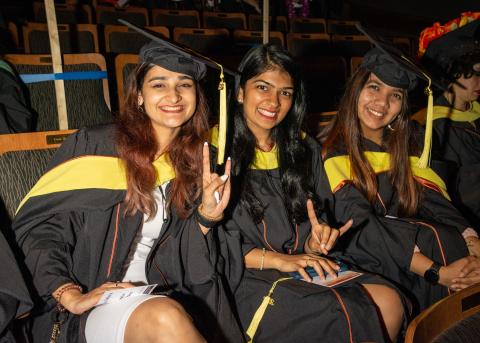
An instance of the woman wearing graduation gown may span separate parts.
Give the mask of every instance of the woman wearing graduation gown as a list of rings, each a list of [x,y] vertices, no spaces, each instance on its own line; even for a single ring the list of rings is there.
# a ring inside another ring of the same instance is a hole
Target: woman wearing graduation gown
[[[167,342],[240,341],[241,335],[226,298],[219,263],[221,246],[217,245],[211,229],[199,224],[196,219],[203,216],[212,220],[221,217],[229,198],[228,161],[224,177],[209,172],[209,148],[204,143],[208,127],[206,102],[198,82],[206,73],[206,65],[156,42],[151,42],[140,50],[140,62],[128,80],[125,104],[116,124],[83,130],[69,137],[59,150],[45,175],[38,182],[22,202],[13,226],[39,297],[36,312],[32,319],[32,342],[47,342],[52,332],[52,326],[60,329],[58,342]],[[171,296],[143,295],[127,298],[115,303],[94,307],[105,292],[158,282],[161,291],[169,292]],[[214,192],[218,192],[222,200],[216,201]]]
[[[338,230],[323,224],[318,193],[328,189],[321,171],[320,149],[315,140],[302,134],[300,129],[305,112],[305,95],[298,69],[289,54],[279,46],[265,45],[251,49],[243,59],[239,67],[241,75],[237,110],[234,114],[232,150],[232,195],[225,227],[228,232],[240,232],[242,239],[242,246],[246,270],[243,278],[235,293],[235,299],[242,324],[249,339],[258,342],[313,342],[382,341],[398,336],[404,314],[401,297],[389,284],[376,276],[364,275],[335,287],[325,287],[312,283],[304,268],[311,267],[323,278],[324,272],[335,278],[338,267],[336,263],[319,255],[334,246],[336,238],[348,229],[350,222]],[[297,272],[308,281],[291,279],[289,272]],[[388,332],[382,332],[384,323]]]
[[[447,89],[435,99],[433,111],[433,148],[437,158],[445,163],[447,187],[454,203],[479,233],[480,231],[480,105],[478,101],[480,94],[480,12],[472,13],[466,12],[460,17],[453,20],[442,26],[437,23],[421,32],[419,44],[419,53],[423,65],[443,81]],[[412,117],[423,124],[425,123],[426,109],[422,109]]]
[[[478,245],[478,238],[469,236],[473,233],[467,222],[450,202],[442,179],[430,168],[421,167],[419,160],[423,137],[410,122],[407,112],[407,92],[415,87],[416,75],[407,68],[402,66],[378,48],[374,48],[365,55],[361,64],[349,81],[334,121],[323,134],[323,163],[334,198],[332,204],[336,220],[340,223],[353,219],[353,228],[342,238],[343,252],[349,261],[366,270],[383,275],[403,286],[405,291],[411,293],[419,311],[450,293],[449,287],[455,288],[454,279],[460,276],[462,269],[476,258],[467,256],[474,253],[476,247],[469,245],[475,241]],[[466,239],[472,240],[467,248]]]

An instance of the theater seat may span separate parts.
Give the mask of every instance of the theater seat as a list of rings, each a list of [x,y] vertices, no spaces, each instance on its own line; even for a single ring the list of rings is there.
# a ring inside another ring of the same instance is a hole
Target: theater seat
[[[128,76],[138,63],[139,57],[137,54],[118,54],[115,59],[115,74],[117,89],[117,96],[119,104],[119,108],[122,109],[125,96],[125,88]]]
[[[338,102],[344,91],[347,74],[346,60],[340,56],[315,56],[297,59],[300,66],[302,75],[305,85],[307,96],[308,110],[313,113],[317,113],[336,110],[338,105]]]
[[[105,48],[107,53],[113,53],[117,54],[124,53],[138,53],[143,45],[151,41],[150,39],[122,25],[105,25],[104,29],[105,43]],[[146,29],[156,32],[161,36],[168,39],[169,37],[169,31],[167,27],[161,26],[147,26]]]
[[[305,127],[308,133],[313,137],[317,137],[324,128],[329,124],[330,124],[335,117],[338,111],[326,111],[328,112],[312,113],[308,113],[305,119]]]
[[[405,343],[436,342],[454,342],[471,343],[478,342],[480,337],[480,284],[476,284],[453,294],[439,301],[423,311],[411,322],[407,329]],[[458,341],[458,337],[463,337],[459,340]]]
[[[84,80],[65,80],[65,90],[69,128],[79,128],[113,121],[110,109],[110,100],[107,79],[86,79]],[[43,82],[26,84],[30,95],[31,106],[38,114],[38,119],[35,131],[59,130],[55,93],[54,81]],[[52,69],[51,55],[26,55],[6,54],[5,59],[14,65],[19,74],[52,74]],[[97,73],[106,71],[106,63],[103,56],[95,53],[89,54],[63,54],[64,72],[90,72]]]
[[[0,135],[0,180],[0,222],[9,228],[17,207],[23,198],[40,177],[46,170],[47,165],[64,139],[75,130],[67,130],[65,131],[54,131],[12,134]]]
[[[96,25],[92,24],[58,24],[58,31],[61,49],[63,53],[90,53],[99,52],[98,34]],[[30,54],[50,54],[50,45],[47,24],[45,23],[26,23],[23,27],[23,36],[25,53]]]
[[[79,5],[71,4],[55,4],[56,19],[58,24],[68,24],[89,23],[93,23],[92,18],[92,12],[91,7],[87,4],[77,4]],[[34,1],[33,6],[34,18],[35,22],[47,22],[46,18],[45,7],[44,2]]]
[[[180,10],[158,9],[153,9],[152,11],[153,25],[161,26],[174,27],[181,27],[200,28],[200,16],[198,11],[194,10]]]

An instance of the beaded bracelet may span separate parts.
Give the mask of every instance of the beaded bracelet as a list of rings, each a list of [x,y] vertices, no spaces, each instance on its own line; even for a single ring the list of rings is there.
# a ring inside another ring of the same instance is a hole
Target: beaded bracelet
[[[196,218],[198,223],[205,227],[210,228],[211,228],[217,225],[223,218],[223,212],[220,216],[216,217],[212,217],[207,215],[203,212],[203,204],[200,204],[197,208],[195,212]]]
[[[70,283],[61,287],[58,291],[54,297],[58,304],[60,304],[62,295],[67,291],[74,289],[76,289],[80,292],[82,293],[83,291],[82,286]]]

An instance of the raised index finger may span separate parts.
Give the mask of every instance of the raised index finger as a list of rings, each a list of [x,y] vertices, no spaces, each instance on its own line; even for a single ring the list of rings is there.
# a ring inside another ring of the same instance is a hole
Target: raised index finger
[[[209,184],[211,176],[210,167],[209,147],[207,142],[205,142],[203,148],[202,155],[203,153],[203,164],[203,187],[205,188]]]
[[[312,227],[319,224],[318,220],[315,213],[313,203],[310,198],[307,201],[307,210],[309,219],[311,223]]]
[[[344,225],[340,228],[339,229],[340,236],[341,236],[351,228],[353,224],[353,219],[349,219],[345,225]]]

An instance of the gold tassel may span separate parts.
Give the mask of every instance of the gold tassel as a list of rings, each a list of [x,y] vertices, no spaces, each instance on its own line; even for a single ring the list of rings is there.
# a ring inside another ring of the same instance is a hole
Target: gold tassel
[[[430,163],[431,152],[432,144],[433,118],[433,93],[431,89],[431,79],[429,79],[429,84],[425,90],[425,92],[428,96],[428,101],[426,119],[425,135],[424,140],[424,145],[422,153],[417,164],[418,168],[428,168]]]
[[[227,89],[224,79],[223,69],[220,65],[221,74],[220,75],[220,82],[218,88],[220,92],[219,120],[218,150],[217,159],[217,164],[220,165],[224,164],[225,152],[226,139],[227,123],[227,103],[226,96],[227,92],[226,87]]]
[[[268,305],[274,305],[274,300],[272,297],[274,291],[278,283],[284,281],[291,279],[291,277],[287,277],[285,278],[281,278],[274,282],[271,288],[268,293],[264,298],[261,304],[258,308],[254,315],[250,324],[246,332],[249,338],[248,343],[253,343],[253,338],[264,315]]]
[[[428,81],[428,85],[425,89],[425,92],[428,96],[428,101],[426,119],[425,117],[426,122],[424,142],[424,145],[422,153],[417,163],[417,167],[425,169],[429,167],[432,143],[433,119],[433,93],[431,87],[432,83],[432,79],[426,73],[421,70],[419,70]],[[418,67],[410,59],[403,55],[400,56],[406,63],[411,65],[413,70],[418,70]]]

